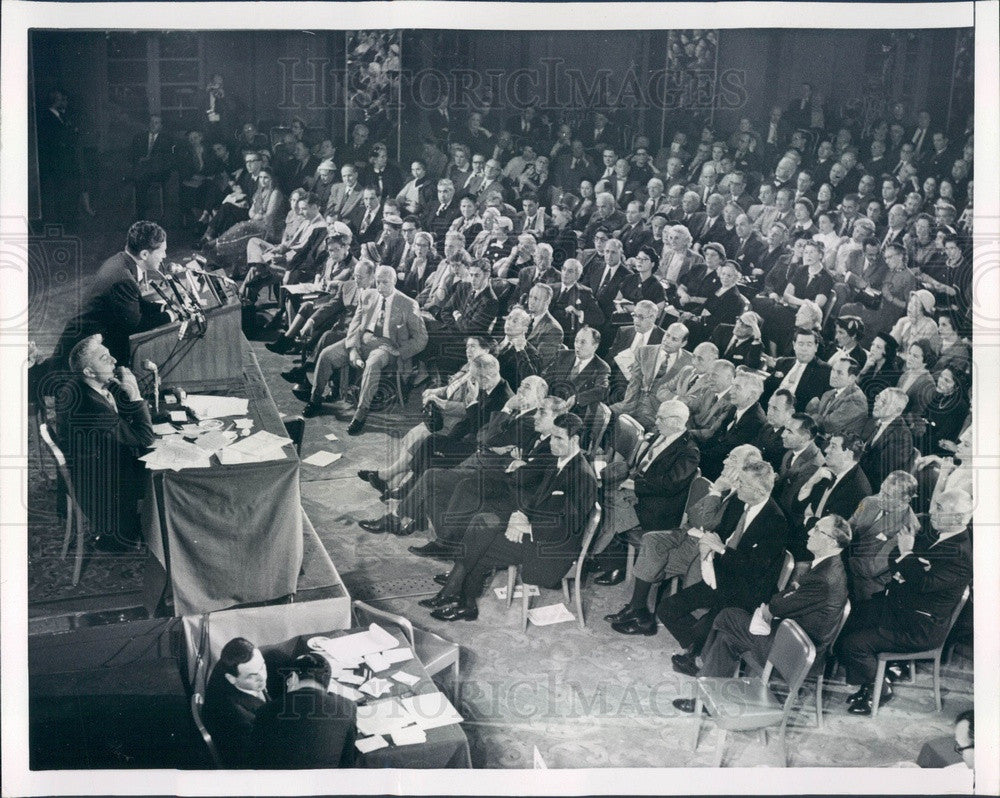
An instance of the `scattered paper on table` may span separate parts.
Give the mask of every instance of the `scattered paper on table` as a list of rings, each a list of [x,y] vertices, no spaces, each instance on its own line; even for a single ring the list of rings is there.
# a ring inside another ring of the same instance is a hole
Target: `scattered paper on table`
[[[215,418],[230,416],[247,416],[249,402],[246,398],[222,396],[189,394],[184,403],[198,419]]]
[[[153,443],[152,450],[138,459],[146,463],[147,468],[151,470],[173,470],[177,471],[187,468],[208,468],[211,464],[210,460],[211,454],[175,435],[162,437]]]
[[[373,677],[363,684],[359,690],[377,699],[391,690],[393,685],[389,680]]]
[[[376,735],[371,737],[357,739],[355,744],[358,750],[362,753],[366,753],[383,748],[388,747],[388,743],[382,735]]]
[[[224,448],[237,439],[238,435],[233,431],[211,431],[198,437],[194,442],[197,447],[211,454],[216,452]]]
[[[452,705],[446,696],[440,692],[434,692],[406,698],[399,700],[402,706],[423,730],[462,722],[463,718]]]
[[[380,655],[390,664],[395,664],[401,662],[407,661],[413,658],[413,653],[409,647],[402,647],[400,648],[395,648],[384,652]]]
[[[226,452],[234,452],[251,457],[250,462],[260,462],[286,458],[281,448],[290,443],[290,439],[281,437],[265,430],[261,430],[227,447]]]
[[[348,670],[346,670],[334,677],[336,680],[346,684],[355,685],[362,685],[365,681],[365,677],[354,673]]]
[[[420,677],[404,671],[400,671],[391,675],[391,678],[401,683],[411,687],[418,683],[420,681]]]
[[[368,630],[331,639],[318,639],[316,645],[327,655],[340,663],[345,667],[353,667],[361,663],[366,655],[385,651],[398,646],[398,640],[377,624],[373,623]]]
[[[504,586],[493,589],[498,599],[502,600],[506,600],[507,596],[507,586]],[[513,598],[518,599],[523,597],[523,585],[516,585],[514,589]],[[534,585],[528,585],[528,596],[536,596],[540,595],[539,588]]]
[[[378,652],[375,652],[364,655],[364,660],[374,673],[378,673],[388,669],[390,667],[390,663],[384,655]]]
[[[339,695],[344,698],[355,702],[359,701],[365,697],[357,690],[334,680],[331,680],[328,687],[328,692]]]
[[[391,733],[393,744],[398,746],[405,745],[426,743],[426,732],[418,726],[414,726],[395,731]]]
[[[326,440],[335,441],[339,440],[338,436],[334,433],[329,433],[324,436]]]
[[[543,626],[569,621],[575,620],[575,616],[561,603],[542,607],[531,608],[528,613],[528,618],[534,625]]]
[[[319,451],[302,460],[303,463],[320,467],[324,467],[338,460],[343,456],[342,453],[334,453],[326,451]]]
[[[248,429],[252,428],[254,424],[254,420],[251,418],[241,418],[234,421],[236,429]]]
[[[188,417],[186,411],[180,410],[174,411],[169,411],[169,414],[171,422],[186,422]]]
[[[358,731],[365,736],[388,733],[413,724],[416,719],[408,712],[397,698],[389,697],[371,702],[357,708],[356,720]]]
[[[169,435],[177,433],[177,429],[170,423],[160,423],[152,425],[153,433],[159,436]]]

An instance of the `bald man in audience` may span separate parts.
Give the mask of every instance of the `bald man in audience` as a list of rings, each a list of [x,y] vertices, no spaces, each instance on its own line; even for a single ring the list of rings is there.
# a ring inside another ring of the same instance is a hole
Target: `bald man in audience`
[[[673,397],[668,385],[692,360],[691,354],[683,348],[688,336],[687,327],[679,322],[669,325],[658,347],[647,345],[638,349],[630,371],[629,380],[623,399],[610,407],[615,415],[629,414],[646,429],[652,428],[659,404],[664,399]]]
[[[693,438],[701,444],[716,435],[725,421],[732,405],[731,390],[736,371],[735,367],[730,361],[719,359],[712,364],[705,390],[693,397],[689,404],[691,415],[689,426]]]

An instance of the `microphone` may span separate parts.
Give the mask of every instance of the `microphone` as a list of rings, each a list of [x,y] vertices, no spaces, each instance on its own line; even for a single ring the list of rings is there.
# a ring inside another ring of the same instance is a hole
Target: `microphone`
[[[180,317],[184,318],[188,315],[186,309],[179,307],[177,303],[161,288],[159,280],[150,280],[150,284],[168,308],[174,311]]]
[[[153,394],[154,415],[159,415],[159,405],[160,379],[157,364],[150,360],[146,360],[141,363],[142,368],[153,374],[153,378],[154,392]]]

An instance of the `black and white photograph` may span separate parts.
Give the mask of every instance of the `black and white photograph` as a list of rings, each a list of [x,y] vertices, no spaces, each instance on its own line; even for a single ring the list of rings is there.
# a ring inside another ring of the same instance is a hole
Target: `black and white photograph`
[[[997,680],[1000,236],[996,3],[40,3],[4,2],[0,339],[5,794],[361,794],[992,793],[999,788]]]

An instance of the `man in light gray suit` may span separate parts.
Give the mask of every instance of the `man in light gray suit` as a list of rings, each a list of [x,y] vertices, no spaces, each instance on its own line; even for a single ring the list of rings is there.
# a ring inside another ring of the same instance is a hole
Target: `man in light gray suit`
[[[857,377],[861,366],[851,358],[842,358],[835,361],[830,372],[830,382],[831,388],[820,397],[815,397],[807,403],[806,412],[812,415],[820,429],[828,435],[838,435],[843,434],[860,435],[868,416],[868,406],[865,394],[857,385]]]
[[[667,385],[692,361],[691,353],[683,348],[688,338],[688,329],[684,324],[677,322],[668,327],[660,344],[641,346],[636,352],[635,359],[631,367],[628,385],[622,401],[614,404],[611,409],[615,415],[627,414],[635,418],[648,431],[654,424],[658,408],[663,400],[673,398],[673,393]]]

